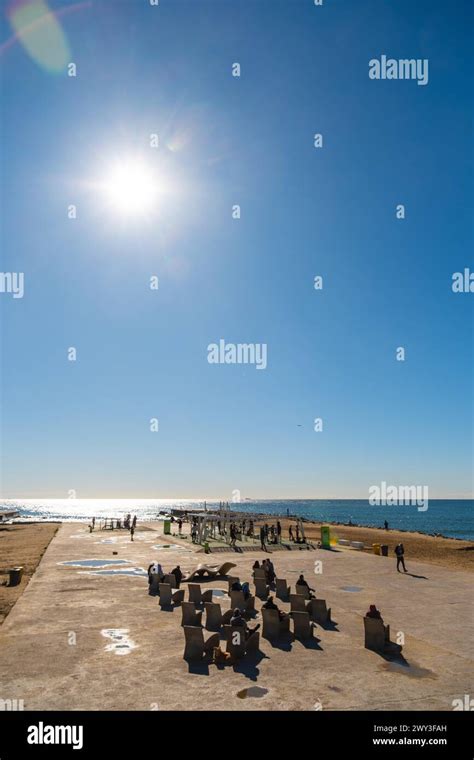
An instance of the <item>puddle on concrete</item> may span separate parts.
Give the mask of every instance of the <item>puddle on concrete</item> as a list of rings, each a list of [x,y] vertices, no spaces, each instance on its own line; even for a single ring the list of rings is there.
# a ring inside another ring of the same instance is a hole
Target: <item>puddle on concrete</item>
[[[414,663],[407,663],[392,661],[382,663],[381,669],[391,672],[405,675],[412,678],[428,678],[435,679],[438,677],[433,671],[419,666]]]
[[[116,538],[109,538],[107,539],[101,539],[100,541],[96,541],[95,543],[112,544],[118,543]]]
[[[344,586],[346,587],[341,587],[341,590],[348,592],[359,592],[363,590],[363,588],[362,587],[354,586]]]
[[[112,652],[118,655],[125,655],[137,647],[137,646],[128,635],[130,629],[105,629],[101,631],[103,637],[111,639],[111,643],[106,646],[104,650]]]
[[[217,589],[213,588],[212,591],[213,596],[222,597],[228,597],[228,596],[227,592],[221,589]]]
[[[265,696],[269,691],[269,689],[257,686],[253,686],[248,688],[242,689],[241,691],[237,692],[236,696],[241,699],[245,699],[249,697],[254,698],[261,698]]]
[[[138,576],[143,577],[147,577],[147,572],[143,568],[132,567],[128,568],[111,569],[99,570],[94,570],[81,572],[78,574],[97,575],[124,575],[136,577]]]
[[[84,560],[80,560],[60,562],[57,564],[61,565],[73,567],[86,567],[95,568],[106,567],[110,565],[115,565],[130,564],[130,562],[126,560],[116,559],[86,559]]]

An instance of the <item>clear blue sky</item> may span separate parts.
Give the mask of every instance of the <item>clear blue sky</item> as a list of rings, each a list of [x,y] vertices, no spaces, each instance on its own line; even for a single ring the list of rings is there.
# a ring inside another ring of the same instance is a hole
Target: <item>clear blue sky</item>
[[[70,9],[71,3],[52,2],[77,67],[77,78],[51,72],[27,54],[20,40],[4,45],[1,52],[2,162],[1,271],[25,272],[25,298],[0,293],[2,327],[3,497],[65,497],[71,488],[81,497],[219,497],[230,500],[233,488],[246,497],[366,497],[371,483],[427,484],[433,499],[472,495],[472,294],[453,294],[451,273],[474,266],[472,254],[472,135],[471,2],[435,0],[327,0],[318,8],[309,0],[161,0],[157,9],[144,0],[102,0]],[[139,223],[104,209],[95,184],[113,159],[138,153],[162,179],[155,210]],[[221,338],[234,343],[267,343],[269,364],[265,372],[243,365],[218,366],[207,363],[207,346]],[[368,61],[383,54],[396,58],[429,58],[429,83],[369,80]],[[1,40],[7,43],[14,31],[2,11]],[[159,133],[159,150],[149,148],[149,133]],[[406,220],[395,219],[396,204],[406,205]],[[324,148],[313,148],[313,133],[323,133]],[[159,292],[149,290],[149,276],[159,275]],[[66,218],[69,203],[77,204],[78,219]],[[231,206],[241,204],[242,219],[231,219]],[[324,290],[314,291],[313,277],[324,276]],[[406,348],[406,362],[395,361],[396,347]],[[323,417],[323,433],[313,432],[314,417]],[[241,79],[230,76],[233,62],[241,63]],[[66,360],[69,346],[77,348],[77,362]],[[148,431],[152,417],[159,418],[159,433]]]

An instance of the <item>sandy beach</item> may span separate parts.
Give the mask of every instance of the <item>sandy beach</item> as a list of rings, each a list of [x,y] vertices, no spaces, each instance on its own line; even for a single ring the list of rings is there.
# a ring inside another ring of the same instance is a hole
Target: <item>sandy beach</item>
[[[419,533],[391,530],[386,531],[376,528],[353,526],[331,525],[331,534],[339,538],[355,541],[363,541],[366,546],[371,547],[373,543],[386,544],[389,548],[389,557],[394,558],[394,548],[400,542],[404,543],[406,563],[412,559],[435,564],[453,569],[474,570],[474,542],[426,535]],[[320,530],[322,523],[310,522],[304,522],[305,534],[308,539],[314,541],[320,540]],[[288,538],[288,525],[295,522],[286,518],[281,520],[284,540]],[[270,515],[267,521],[270,525],[275,518]]]
[[[24,591],[35,571],[46,549],[59,527],[59,523],[33,523],[27,524],[0,525],[0,625],[19,597]],[[23,576],[20,584],[11,588],[6,585],[8,581],[8,570],[16,566],[23,566]]]

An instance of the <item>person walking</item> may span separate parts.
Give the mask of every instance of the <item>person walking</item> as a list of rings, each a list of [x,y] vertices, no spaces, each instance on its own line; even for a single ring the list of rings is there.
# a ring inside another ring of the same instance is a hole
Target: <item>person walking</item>
[[[402,543],[400,543],[396,546],[395,551],[395,552],[397,559],[397,571],[400,572],[399,566],[402,565],[404,573],[405,572],[407,572],[404,559],[404,547]]]
[[[278,519],[277,524],[277,541],[280,545],[281,543],[281,537],[282,529],[280,521]]]

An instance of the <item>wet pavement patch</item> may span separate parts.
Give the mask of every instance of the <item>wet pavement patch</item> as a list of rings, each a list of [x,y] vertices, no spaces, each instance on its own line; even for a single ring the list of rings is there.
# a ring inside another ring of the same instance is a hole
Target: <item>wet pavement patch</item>
[[[135,577],[147,577],[147,572],[143,568],[129,567],[128,568],[108,569],[101,569],[82,572],[81,574],[94,575],[109,575],[116,576],[118,575],[123,576],[123,575]]]
[[[226,597],[228,596],[227,592],[221,589],[217,589],[213,588],[212,591],[213,596],[222,597]]]
[[[261,698],[265,696],[269,691],[269,689],[257,686],[253,686],[248,688],[242,689],[241,691],[237,692],[236,696],[241,699],[245,699],[250,697],[253,698]]]
[[[85,559],[83,560],[79,560],[59,562],[58,564],[61,565],[73,567],[84,567],[95,568],[106,567],[110,565],[115,565],[130,564],[130,562],[126,560],[114,559]]]
[[[111,643],[105,647],[105,651],[113,652],[118,655],[125,655],[130,653],[137,646],[128,635],[130,629],[103,629],[101,632],[104,637],[111,639]]]
[[[346,587],[341,587],[341,590],[348,592],[359,592],[363,590],[363,588],[362,587],[354,586],[344,586]]]

